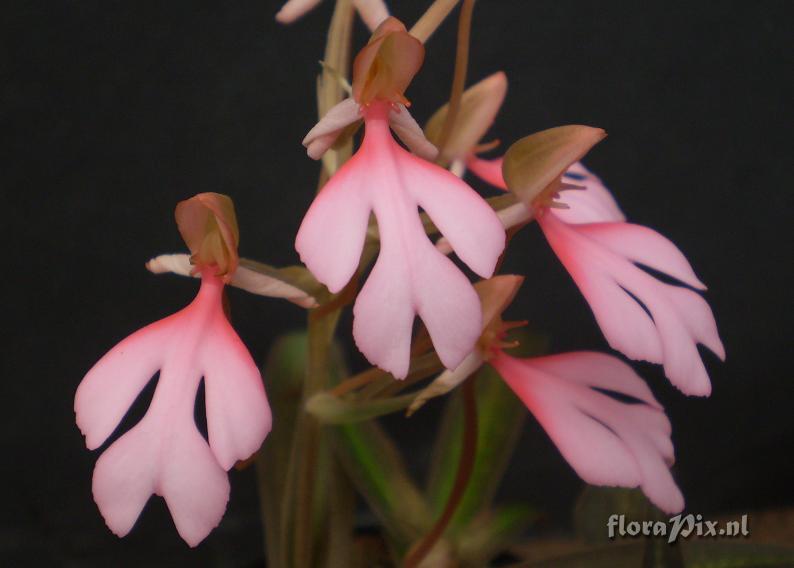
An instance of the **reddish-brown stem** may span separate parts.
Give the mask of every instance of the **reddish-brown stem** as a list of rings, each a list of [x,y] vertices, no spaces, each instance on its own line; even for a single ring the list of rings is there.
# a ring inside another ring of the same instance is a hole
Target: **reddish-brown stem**
[[[444,509],[437,522],[425,536],[409,553],[403,563],[403,568],[416,568],[431,550],[442,536],[451,521],[464,494],[473,470],[476,453],[478,430],[475,391],[475,376],[471,376],[462,386],[464,407],[464,418],[463,441],[455,481]]]

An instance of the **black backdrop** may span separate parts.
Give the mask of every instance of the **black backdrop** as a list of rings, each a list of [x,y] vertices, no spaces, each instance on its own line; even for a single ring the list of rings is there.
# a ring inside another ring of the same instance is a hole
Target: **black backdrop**
[[[90,496],[90,478],[95,456],[86,450],[73,419],[72,396],[83,374],[102,353],[131,331],[184,305],[196,289],[187,279],[147,274],[142,265],[151,255],[183,248],[171,217],[176,202],[200,191],[222,191],[235,198],[242,232],[241,254],[276,264],[294,263],[293,236],[312,194],[317,172],[299,142],[314,121],[313,86],[331,2],[289,29],[272,21],[278,3],[271,0],[223,2],[130,2],[85,0],[4,3],[0,117],[4,140],[2,175],[5,283],[1,437],[3,454],[0,556],[21,565],[53,562],[49,565],[168,564],[249,565],[260,555],[253,472],[232,472],[234,494],[224,523],[194,552],[180,542],[159,499],[150,504],[132,535],[120,542],[106,530]],[[506,141],[558,124],[583,123],[603,127],[611,134],[586,160],[611,188],[631,220],[654,227],[680,245],[705,283],[729,355],[725,365],[705,354],[715,391],[710,399],[687,399],[674,390],[655,366],[638,366],[672,417],[678,461],[677,476],[692,512],[735,512],[794,504],[792,392],[790,370],[783,364],[792,347],[788,269],[791,262],[790,172],[791,82],[791,2],[643,2],[482,0],[476,7],[470,73],[472,82],[500,68],[510,76],[510,92],[492,134]],[[553,350],[607,348],[584,301],[533,226],[515,241],[505,268],[529,275],[513,313],[551,334]],[[502,491],[504,497],[536,503],[550,511],[554,526],[564,527],[580,483],[535,423],[529,422]],[[301,325],[304,313],[284,302],[257,298],[232,290],[233,318],[239,333],[259,360],[280,331]],[[445,100],[451,75],[455,24],[448,23],[429,43],[426,65],[409,92],[421,123]],[[399,424],[399,435],[418,471],[427,458],[426,432],[433,412]],[[406,22],[414,21],[427,1],[393,2],[393,8]]]

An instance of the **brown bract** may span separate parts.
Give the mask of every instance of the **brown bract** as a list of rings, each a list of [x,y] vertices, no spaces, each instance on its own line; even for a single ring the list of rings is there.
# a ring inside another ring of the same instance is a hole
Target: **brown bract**
[[[487,360],[497,350],[515,345],[507,344],[502,341],[506,331],[515,327],[525,325],[527,322],[503,322],[501,315],[511,303],[524,280],[524,276],[510,275],[498,275],[486,280],[478,282],[474,286],[480,298],[483,315],[483,331],[477,345],[483,359]]]
[[[579,160],[596,144],[606,137],[606,132],[602,129],[579,125],[567,125],[542,131],[521,139],[510,147],[504,157],[502,171],[505,182],[509,189],[526,204],[534,207],[548,206],[555,195],[562,187],[561,176],[571,165]]]
[[[460,108],[446,147],[446,154],[453,159],[463,159],[474,151],[480,141],[492,124],[505,97],[507,89],[507,78],[503,72],[497,72],[484,79],[466,90],[461,97]],[[449,103],[443,106],[430,118],[425,127],[425,134],[428,140],[438,147],[441,141],[443,128],[449,114]]]
[[[395,18],[391,17],[382,22],[374,32],[368,44],[359,53],[355,59],[353,67],[353,96],[360,105],[367,105],[376,100],[388,101],[395,104],[400,103],[409,106],[409,101],[404,97],[404,92],[423,63],[424,57],[424,47],[420,41],[408,33],[404,25]]]
[[[194,272],[210,267],[216,267],[216,275],[221,276],[228,282],[238,266],[239,259],[238,255],[239,233],[233,202],[227,195],[209,192],[199,194],[178,204],[175,210],[175,216],[180,234],[192,253],[190,260],[195,267]]]

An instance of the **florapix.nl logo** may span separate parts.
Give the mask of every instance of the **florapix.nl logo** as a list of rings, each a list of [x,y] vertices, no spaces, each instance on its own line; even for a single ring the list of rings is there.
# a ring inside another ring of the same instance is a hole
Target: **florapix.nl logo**
[[[686,539],[692,536],[704,538],[733,538],[749,536],[749,523],[747,514],[742,515],[739,519],[728,521],[714,521],[704,519],[701,514],[691,514],[684,515],[680,514],[665,520],[627,520],[625,515],[611,514],[607,521],[607,530],[609,539],[622,538],[645,537],[666,538],[668,543],[673,543],[680,538]]]

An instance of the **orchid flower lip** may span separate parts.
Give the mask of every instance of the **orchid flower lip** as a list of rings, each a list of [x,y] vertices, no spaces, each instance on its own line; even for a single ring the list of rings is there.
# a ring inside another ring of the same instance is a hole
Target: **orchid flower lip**
[[[559,218],[556,212],[549,211],[538,218],[542,230],[552,248],[588,301],[597,321],[610,345],[630,358],[662,364],[670,381],[687,395],[708,396],[711,391],[710,381],[696,344],[703,344],[723,360],[725,353],[710,307],[699,293],[704,287],[681,252],[670,241],[648,228],[623,222],[569,224]],[[645,265],[689,286],[685,287],[666,283],[637,265]]]
[[[527,359],[518,359],[502,354],[492,359],[491,364],[537,419],[564,457],[582,479],[591,484],[627,487],[639,487],[654,504],[667,513],[679,513],[684,507],[684,498],[668,470],[674,462],[674,450],[670,439],[671,427],[662,407],[645,384],[627,364],[612,356],[591,352],[573,352]]]
[[[89,449],[99,448],[112,435],[140,393],[159,371],[159,377],[149,407],[142,419],[109,445],[97,459],[92,484],[94,498],[107,525],[117,536],[124,536],[131,530],[152,494],[163,496],[179,533],[190,546],[197,546],[222,519],[229,496],[229,484],[226,472],[239,460],[247,458],[259,448],[271,428],[270,410],[259,370],[227,319],[222,304],[224,281],[210,265],[201,269],[201,285],[195,298],[188,306],[168,317],[142,328],[117,344],[89,370],[77,389],[74,405],[76,420]],[[205,407],[208,430],[208,441],[199,432],[194,417],[196,395],[202,378],[205,386]]]
[[[372,271],[361,289],[353,309],[353,331],[357,347],[374,364],[402,379],[408,372],[410,340],[414,318],[417,314],[428,329],[439,357],[447,368],[456,368],[472,349],[481,332],[481,315],[477,295],[467,277],[429,241],[419,216],[419,208],[423,209],[447,238],[462,261],[482,277],[490,277],[505,245],[505,234],[494,212],[478,194],[453,174],[408,152],[396,143],[390,132],[392,106],[386,101],[374,101],[362,109],[365,125],[364,136],[359,150],[324,186],[307,213],[296,238],[296,248],[304,264],[334,293],[342,289],[357,270],[371,211],[376,215],[380,237],[380,251]]]

